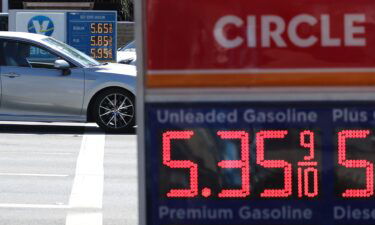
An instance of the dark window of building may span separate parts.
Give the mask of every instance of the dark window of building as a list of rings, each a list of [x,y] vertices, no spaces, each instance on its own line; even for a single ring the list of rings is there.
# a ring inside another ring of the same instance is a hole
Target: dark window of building
[[[0,31],[8,31],[8,15],[3,15],[5,14],[1,15],[0,13]]]

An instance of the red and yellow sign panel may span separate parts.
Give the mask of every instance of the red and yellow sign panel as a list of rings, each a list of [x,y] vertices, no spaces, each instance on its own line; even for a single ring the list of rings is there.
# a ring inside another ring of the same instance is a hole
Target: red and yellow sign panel
[[[147,53],[147,86],[152,87],[220,87],[260,86],[354,86],[375,85],[375,15],[372,10],[375,5],[373,0],[346,0],[338,1],[316,0],[251,0],[238,0],[234,2],[226,0],[181,0],[177,2],[173,0],[148,0],[146,12],[147,22]]]

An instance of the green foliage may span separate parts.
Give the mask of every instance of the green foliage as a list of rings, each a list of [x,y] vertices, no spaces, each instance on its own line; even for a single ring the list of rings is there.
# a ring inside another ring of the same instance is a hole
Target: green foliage
[[[121,10],[123,17],[125,21],[134,21],[134,5],[133,0],[121,0],[121,5],[122,9]]]

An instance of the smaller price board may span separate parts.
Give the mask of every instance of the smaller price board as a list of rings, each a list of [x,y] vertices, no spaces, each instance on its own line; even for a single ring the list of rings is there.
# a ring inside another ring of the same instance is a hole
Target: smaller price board
[[[100,12],[69,12],[67,16],[68,39],[68,44],[76,48],[85,53],[98,60],[109,61],[115,61],[117,48],[116,43],[117,29],[116,25],[117,17],[117,12]]]
[[[148,208],[147,213],[147,224],[158,225],[187,224],[191,225],[212,224],[216,225],[227,224],[287,224],[291,225],[306,224],[332,225],[337,224],[375,224],[374,166],[375,162],[375,102],[343,102],[339,103],[319,102],[283,102],[263,103],[250,102],[228,103],[208,103],[146,103],[146,123],[148,127],[146,131],[146,175]]]

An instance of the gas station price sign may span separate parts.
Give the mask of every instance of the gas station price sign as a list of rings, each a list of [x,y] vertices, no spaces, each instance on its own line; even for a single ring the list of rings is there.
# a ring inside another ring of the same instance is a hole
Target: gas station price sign
[[[117,51],[116,42],[116,31],[117,27],[116,26],[117,16],[116,12],[68,12],[67,17],[68,25],[67,23],[68,31],[68,44],[69,44],[86,53],[94,58],[98,60],[108,61],[112,61],[116,60],[116,49]]]
[[[285,0],[282,4],[277,0],[239,0],[234,3],[227,0],[190,1],[186,0],[147,0],[138,5],[142,27],[138,31],[137,43],[140,43],[137,54],[139,78],[138,88],[140,96],[138,104],[140,114],[139,141],[141,225],[298,225],[375,224],[374,166],[375,162],[375,104],[374,100],[375,55],[374,2],[370,0],[351,1],[305,0]]]
[[[313,102],[308,104],[295,102],[245,103],[181,103],[147,104],[146,111],[149,115],[146,121],[150,126],[146,133],[146,178],[148,193],[147,200],[149,204],[147,218],[150,224],[299,224],[372,224],[375,219],[374,167],[375,161],[375,102],[345,102],[341,103]]]

